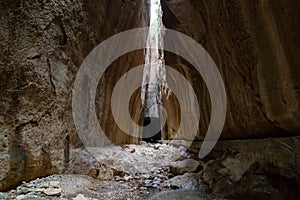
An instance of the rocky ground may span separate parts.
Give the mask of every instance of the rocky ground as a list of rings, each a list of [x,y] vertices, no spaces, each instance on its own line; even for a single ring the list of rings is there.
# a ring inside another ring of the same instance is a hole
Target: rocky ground
[[[276,143],[286,144],[281,148],[270,148],[267,157],[270,161],[266,161],[263,154],[257,154],[258,148],[250,148],[254,144],[258,144],[258,141],[252,141],[243,145],[243,152],[238,152],[239,147],[229,143],[233,151],[212,152],[210,157],[200,161],[194,153],[188,153],[184,142],[179,142],[171,145],[166,142],[158,144],[143,143],[139,145],[129,145],[101,148],[101,153],[93,152],[94,156],[98,158],[101,164],[90,172],[90,176],[78,175],[55,175],[34,180],[28,183],[24,182],[17,188],[6,193],[0,193],[0,199],[67,199],[76,200],[99,199],[161,199],[165,200],[182,199],[253,199],[257,198],[266,199],[297,199],[300,193],[298,167],[298,156],[290,153],[290,157],[283,152],[288,144],[297,144],[298,138],[294,138],[292,143],[289,139],[275,140]],[[274,145],[274,140],[260,140],[261,148]],[[215,150],[221,150],[229,142],[224,142],[217,146]],[[288,160],[296,165],[290,164],[286,166],[282,165]],[[283,154],[285,162],[279,162]]]
[[[0,199],[15,199],[19,200],[24,199],[72,199],[76,200],[95,199],[146,199],[150,198],[161,199],[174,199],[174,191],[180,191],[177,196],[185,191],[187,199],[190,194],[191,199],[195,199],[195,196],[200,199],[207,194],[209,190],[205,183],[201,181],[197,173],[201,170],[200,162],[192,158],[197,156],[185,152],[184,146],[175,147],[171,145],[163,144],[157,144],[143,143],[139,145],[126,145],[119,147],[101,148],[101,154],[96,155],[101,163],[106,163],[91,171],[90,176],[76,175],[54,175],[47,177],[34,180],[28,183],[25,182],[15,189],[7,193],[2,193]]]

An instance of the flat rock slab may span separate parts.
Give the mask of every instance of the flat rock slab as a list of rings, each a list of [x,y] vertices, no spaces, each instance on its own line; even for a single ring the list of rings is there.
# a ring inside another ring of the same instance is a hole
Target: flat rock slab
[[[193,190],[198,188],[198,182],[196,176],[198,175],[195,173],[187,173],[183,175],[176,176],[168,180],[163,183],[163,187],[177,188],[188,189]]]

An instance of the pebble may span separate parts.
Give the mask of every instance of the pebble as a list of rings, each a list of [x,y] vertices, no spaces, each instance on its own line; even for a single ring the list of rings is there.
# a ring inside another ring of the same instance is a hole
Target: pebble
[[[140,190],[147,190],[147,188],[145,187],[140,187]]]
[[[22,194],[23,195],[18,195],[16,198],[16,200],[22,200],[26,198],[26,195]]]
[[[144,141],[140,141],[139,144],[142,145],[146,144],[148,143]]]
[[[116,181],[121,181],[123,179],[121,177],[117,176],[115,176],[114,179]]]
[[[0,192],[0,200],[2,200],[6,199],[6,195],[5,194]]]
[[[41,188],[48,188],[50,186],[48,184],[44,183],[43,183],[38,186]]]
[[[130,177],[129,176],[125,176],[124,179],[124,181],[128,182],[130,179]]]
[[[88,200],[84,195],[80,194],[79,194],[74,198],[72,199],[74,200]]]
[[[161,179],[157,177],[155,177],[154,180],[157,181],[161,181]]]
[[[44,189],[44,193],[48,196],[60,196],[62,191],[62,189],[60,188],[46,188],[48,189]]]
[[[141,176],[141,178],[148,179],[150,178],[150,175],[149,174],[145,174]]]
[[[37,192],[43,192],[45,190],[41,188],[35,188],[34,191]]]
[[[131,153],[134,153],[135,151],[135,149],[129,149],[130,154]]]
[[[29,191],[27,189],[23,188],[16,193],[19,195],[25,194],[24,195],[28,193]]]

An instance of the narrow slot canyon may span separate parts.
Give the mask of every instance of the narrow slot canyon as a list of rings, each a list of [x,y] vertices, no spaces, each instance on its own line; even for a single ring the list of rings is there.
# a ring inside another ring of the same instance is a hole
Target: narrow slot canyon
[[[295,200],[300,198],[300,55],[299,15],[300,3],[296,0],[285,1],[209,0],[20,0],[0,1],[0,199],[69,199],[73,200],[122,199],[171,199],[256,199]]]

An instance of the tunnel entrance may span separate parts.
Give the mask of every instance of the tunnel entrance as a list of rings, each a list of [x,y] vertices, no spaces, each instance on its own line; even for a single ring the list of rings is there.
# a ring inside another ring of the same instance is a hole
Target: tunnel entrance
[[[161,125],[160,118],[154,117],[144,117],[143,126],[144,126],[142,136],[142,140],[146,142],[155,143],[160,140],[162,139],[161,129]],[[145,128],[145,127],[149,125],[151,122],[151,129]],[[153,132],[153,130],[159,130],[157,133]]]

